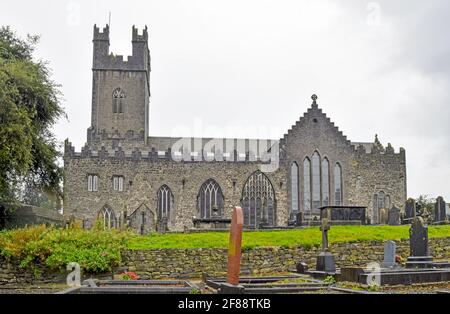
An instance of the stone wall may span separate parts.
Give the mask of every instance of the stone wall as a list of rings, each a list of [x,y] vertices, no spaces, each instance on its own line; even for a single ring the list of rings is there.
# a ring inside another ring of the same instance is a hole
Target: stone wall
[[[159,249],[126,251],[122,252],[122,263],[116,272],[127,270],[136,272],[143,279],[182,278],[200,278],[203,272],[213,275],[220,276],[225,274],[227,265],[227,249]],[[291,248],[283,247],[261,247],[243,250],[241,271],[245,273],[256,275],[279,273],[294,271],[296,263],[300,261],[306,262],[310,268],[315,268],[316,258],[320,250],[318,247],[295,247]],[[330,250],[334,253],[338,267],[361,264],[362,265],[375,261],[381,262],[383,258],[383,241],[367,241],[355,243],[336,243],[331,245]],[[37,266],[41,270],[36,278],[33,272],[21,269],[18,262],[8,262],[0,256],[0,285],[11,285],[53,283],[65,283],[66,274],[53,273]],[[430,242],[430,251],[435,260],[450,259],[450,238],[432,238]],[[409,240],[405,239],[397,242],[397,254],[406,259],[409,254]],[[91,275],[96,278],[111,278],[111,274]]]
[[[212,177],[221,187],[224,198],[224,218],[230,218],[232,207],[241,203],[242,191],[249,176],[260,169],[260,162],[177,162],[170,160],[160,160],[153,162],[149,160],[134,161],[128,158],[121,159],[115,158],[83,157],[65,158],[64,211],[66,215],[73,215],[78,219],[85,219],[94,220],[102,208],[106,206],[113,210],[117,217],[122,210],[130,215],[143,204],[155,213],[157,208],[157,193],[162,185],[166,185],[171,189],[173,196],[173,205],[168,223],[169,231],[182,231],[186,228],[193,228],[193,217],[199,217],[197,198],[202,184]],[[279,168],[276,172],[265,173],[271,182],[275,192],[276,206],[276,222],[278,226],[286,226],[288,219],[286,177],[284,168]],[[87,174],[97,174],[99,178],[98,187],[98,192],[87,192]],[[120,175],[124,177],[124,192],[113,191],[112,179],[113,175]]]
[[[123,266],[137,273],[143,279],[178,278],[201,277],[202,272],[214,275],[225,275],[227,264],[227,249],[156,249],[155,250],[127,251],[123,253]],[[282,247],[261,247],[242,251],[242,271],[257,275],[267,273],[279,273],[293,271],[297,262],[302,261],[306,262],[310,268],[315,268],[316,258],[320,251],[318,247],[305,248],[301,247],[286,248]],[[336,259],[336,263],[338,267],[360,264],[364,265],[370,262],[383,260],[384,246],[383,241],[371,241],[369,242],[347,243],[335,243],[330,248]],[[450,259],[450,238],[430,239],[430,250],[435,259]],[[397,254],[406,259],[409,255],[409,239],[397,241]]]
[[[65,274],[50,272],[44,270],[43,272],[35,272],[21,268],[20,267],[18,262],[14,261],[10,262],[5,260],[4,258],[0,256],[0,286],[5,285],[15,286],[35,284],[61,283],[65,282],[66,276]],[[41,267],[37,267],[37,269],[42,269]]]

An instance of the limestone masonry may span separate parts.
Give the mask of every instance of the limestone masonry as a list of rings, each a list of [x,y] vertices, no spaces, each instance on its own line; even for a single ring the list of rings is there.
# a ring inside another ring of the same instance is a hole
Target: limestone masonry
[[[64,215],[81,220],[87,228],[98,220],[107,228],[118,227],[127,224],[143,234],[152,231],[182,231],[188,229],[223,228],[229,219],[232,207],[238,205],[243,207],[245,228],[251,229],[281,227],[300,221],[305,222],[316,219],[320,213],[319,207],[331,205],[347,206],[352,205],[366,206],[367,221],[373,224],[385,223],[386,209],[396,206],[403,211],[406,200],[406,169],[404,148],[396,152],[391,145],[383,146],[377,138],[372,142],[361,143],[349,141],[318,106],[316,94],[312,96],[312,105],[281,139],[192,139],[149,136],[150,74],[151,70],[147,28],[140,34],[136,28],[132,29],[132,55],[126,60],[109,52],[109,25],[101,30],[94,25],[93,44],[93,72],[91,125],[87,132],[87,143],[78,153],[67,139],[65,145]]]

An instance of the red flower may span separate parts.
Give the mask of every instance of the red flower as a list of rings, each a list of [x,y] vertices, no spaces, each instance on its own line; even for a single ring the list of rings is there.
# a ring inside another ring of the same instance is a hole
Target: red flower
[[[138,280],[139,278],[139,277],[136,273],[132,272],[125,272],[119,275],[123,277],[121,278],[124,280]]]

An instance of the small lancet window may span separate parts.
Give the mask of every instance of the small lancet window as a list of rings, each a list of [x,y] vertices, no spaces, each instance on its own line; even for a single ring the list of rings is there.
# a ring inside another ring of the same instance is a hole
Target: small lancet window
[[[123,113],[124,107],[124,101],[125,95],[124,91],[120,88],[118,88],[114,90],[113,95],[113,113]]]

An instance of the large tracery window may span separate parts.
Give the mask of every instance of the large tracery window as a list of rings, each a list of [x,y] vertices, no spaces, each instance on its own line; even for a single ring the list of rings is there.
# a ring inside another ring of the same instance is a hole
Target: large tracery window
[[[299,208],[298,182],[299,172],[298,166],[296,162],[293,162],[291,166],[291,212],[298,212]]]
[[[329,162],[327,158],[324,158],[322,162],[322,206],[327,206],[330,204],[329,193],[330,195],[329,189],[330,191],[329,185],[330,187],[329,174],[330,170],[329,166]]]
[[[320,188],[321,190],[320,173],[320,155],[316,152],[315,152],[312,157],[312,206],[313,212],[318,213],[318,209],[321,205],[321,193]]]
[[[338,206],[343,205],[342,188],[342,169],[339,163],[338,162],[335,166],[334,171],[334,183],[335,205]]]
[[[100,212],[99,211],[98,218],[101,222],[102,221],[104,228],[107,229],[115,228],[116,226],[117,221],[115,216],[114,211],[107,206],[104,206]]]
[[[217,216],[221,216],[223,211],[223,194],[221,189],[218,183],[214,179],[209,179],[201,186],[200,191],[198,197],[198,203],[200,218],[208,219],[214,216],[214,212]]]
[[[158,202],[157,206],[158,210],[158,219],[161,220],[165,218],[169,219],[170,215],[170,211],[172,207],[173,203],[173,195],[170,189],[167,185],[163,185],[159,190],[157,196]]]
[[[304,198],[304,213],[307,214],[311,214],[311,182],[310,178],[311,174],[311,166],[310,159],[306,158],[303,163],[303,174],[304,172],[303,179],[303,188],[304,194],[303,192]]]
[[[242,205],[244,213],[244,226],[247,228],[258,229],[261,225],[270,226],[274,226],[276,221],[276,205],[274,189],[268,177],[260,171],[257,171],[248,178],[243,190],[242,199]]]
[[[120,88],[118,88],[113,91],[113,113],[123,113],[124,107],[124,101],[125,95],[124,91]]]

